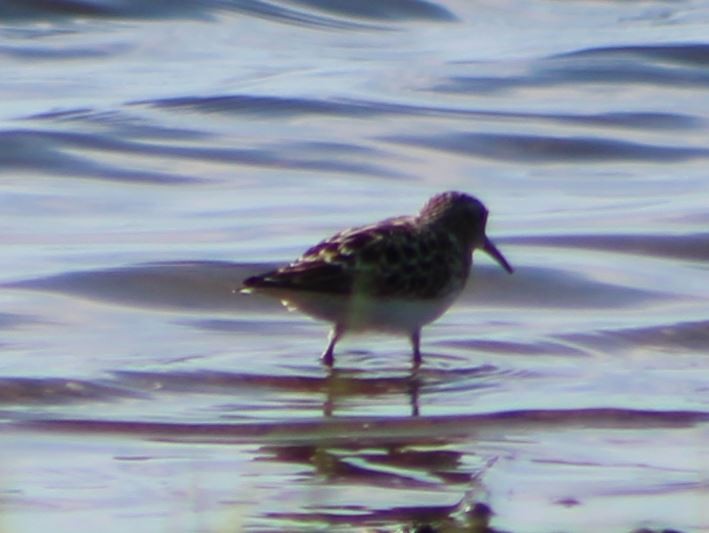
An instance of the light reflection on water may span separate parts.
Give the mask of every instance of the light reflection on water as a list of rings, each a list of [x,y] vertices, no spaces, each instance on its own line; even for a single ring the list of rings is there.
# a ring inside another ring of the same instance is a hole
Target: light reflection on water
[[[315,2],[209,4],[77,3],[60,13],[48,5],[1,5],[0,51],[14,73],[0,86],[3,268],[0,316],[0,416],[4,422],[0,473],[0,531],[91,529],[197,531],[346,531],[432,524],[442,531],[471,530],[482,518],[467,509],[484,501],[493,508],[492,526],[508,531],[629,531],[640,526],[694,531],[709,527],[701,502],[706,496],[707,350],[709,343],[707,197],[707,47],[699,13],[645,10],[630,17],[626,6],[517,6],[501,20],[495,9],[456,2],[436,4],[411,0],[369,7]],[[517,270],[511,277],[477,255],[471,285],[446,317],[423,330],[424,367],[412,374],[406,340],[365,336],[344,341],[335,372],[329,375],[317,361],[327,329],[268,300],[237,293],[243,278],[295,257],[309,245],[341,228],[416,211],[432,193],[455,188],[480,196],[491,209],[490,233]]]

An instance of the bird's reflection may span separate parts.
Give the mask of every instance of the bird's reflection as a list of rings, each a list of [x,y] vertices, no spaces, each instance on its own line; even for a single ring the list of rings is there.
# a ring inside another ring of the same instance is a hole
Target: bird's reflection
[[[454,532],[491,533],[496,531],[489,526],[493,514],[488,505],[475,501],[484,491],[481,481],[482,475],[494,461],[483,462],[479,468],[470,468],[463,459],[465,454],[452,448],[453,442],[423,439],[382,442],[362,436],[352,439],[352,444],[340,443],[336,446],[315,442],[309,444],[269,446],[260,449],[261,459],[302,465],[312,469],[312,473],[302,479],[303,485],[316,492],[324,488],[328,493],[327,501],[306,506],[294,512],[270,512],[268,518],[277,522],[309,524],[320,530],[345,526],[374,531],[391,531],[391,526],[397,526],[396,531],[450,533]],[[400,502],[404,493],[411,503],[386,506],[384,498],[373,504],[356,505],[351,501],[352,494],[362,494],[365,501],[372,502],[368,495],[372,490],[393,495],[392,502]],[[451,504],[436,504],[431,502],[431,493],[463,494]],[[341,490],[342,502],[337,501]],[[420,499],[416,499],[416,492],[420,492]]]
[[[495,461],[484,459],[467,450],[458,449],[456,437],[441,435],[436,429],[434,420],[421,416],[420,397],[426,385],[427,374],[418,369],[397,377],[382,376],[371,377],[345,370],[333,369],[322,378],[323,408],[323,423],[330,430],[319,435],[311,433],[307,439],[299,438],[297,443],[266,446],[260,449],[261,459],[302,465],[311,472],[302,479],[308,490],[327,490],[327,503],[322,501],[294,512],[270,513],[268,518],[286,523],[312,524],[315,529],[347,527],[377,531],[388,531],[394,526],[401,532],[494,532],[490,525],[492,511],[487,505],[476,501],[484,491],[480,478]],[[391,397],[394,402],[398,395],[408,401],[409,411],[399,416],[348,416],[337,411],[348,411],[348,401],[372,399],[377,396]],[[371,504],[370,494],[372,490],[394,495],[392,502],[400,502],[404,492],[408,498],[420,491],[421,500],[412,499],[410,504],[389,506],[375,498],[376,504],[353,505],[351,494],[360,494]],[[431,492],[458,495],[459,500],[448,504],[433,504],[430,497]],[[341,489],[343,496],[338,506],[338,494]]]
[[[401,372],[336,369],[320,375],[294,371],[282,375],[204,371],[143,372],[125,371],[117,375],[122,386],[143,390],[159,390],[160,394],[193,392],[237,398],[231,403],[222,405],[224,419],[233,414],[242,419],[249,406],[258,406],[264,397],[279,403],[278,416],[270,420],[260,417],[253,421],[191,426],[187,424],[166,428],[158,425],[149,429],[162,440],[214,443],[257,443],[256,460],[299,466],[293,481],[305,495],[306,503],[293,505],[286,503],[258,518],[283,526],[281,530],[301,530],[300,525],[315,530],[360,530],[425,532],[489,532],[489,516],[478,504],[484,493],[482,477],[495,461],[478,455],[470,447],[470,424],[459,426],[455,416],[432,416],[425,413],[425,394],[455,379],[466,379],[490,371],[486,367],[466,368],[455,367],[455,371],[426,368]],[[303,405],[317,412],[305,414]]]
[[[419,400],[420,391],[423,383],[423,379],[418,369],[412,369],[410,374],[400,377],[385,377],[367,378],[353,377],[350,373],[337,369],[331,369],[324,378],[323,385],[325,396],[323,404],[323,414],[327,417],[334,416],[339,400],[358,395],[369,397],[385,394],[395,396],[400,395],[407,398],[410,406],[410,415],[418,417],[420,413]]]

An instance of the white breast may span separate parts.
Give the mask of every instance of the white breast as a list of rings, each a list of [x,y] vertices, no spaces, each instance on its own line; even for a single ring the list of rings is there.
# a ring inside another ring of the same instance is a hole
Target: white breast
[[[427,299],[405,299],[393,298],[379,299],[366,296],[346,296],[326,294],[295,292],[288,294],[281,294],[281,301],[290,309],[296,309],[314,318],[343,325],[349,331],[360,331],[371,330],[395,333],[409,333],[439,318],[451,305],[461,292],[462,288],[451,292],[437,298]]]

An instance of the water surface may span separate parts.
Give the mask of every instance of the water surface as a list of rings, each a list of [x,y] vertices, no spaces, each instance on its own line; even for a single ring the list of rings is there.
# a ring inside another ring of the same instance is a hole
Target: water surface
[[[472,531],[491,508],[490,526],[512,532],[630,531],[641,527],[693,531],[708,529],[709,287],[709,183],[708,7],[701,2],[441,2],[390,0],[375,3],[302,1],[87,2],[0,2],[0,154],[3,263],[0,298],[0,531],[126,531],[394,531],[430,525],[441,531]],[[333,373],[318,364],[327,328],[264,298],[239,294],[243,278],[293,259],[313,243],[345,227],[417,211],[430,195],[452,188],[479,196],[491,210],[489,233],[517,270],[511,277],[486,257],[476,255],[471,283],[453,309],[423,332],[424,366],[412,373],[406,339],[370,336],[342,341]]]

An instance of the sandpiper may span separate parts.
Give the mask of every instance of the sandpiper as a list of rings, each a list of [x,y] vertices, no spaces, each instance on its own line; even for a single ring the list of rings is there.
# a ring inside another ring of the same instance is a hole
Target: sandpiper
[[[424,206],[418,215],[390,218],[368,226],[346,229],[310,248],[297,260],[276,270],[247,278],[242,292],[256,292],[280,298],[289,309],[296,309],[314,318],[332,323],[328,345],[322,356],[323,363],[331,367],[334,363],[334,346],[345,333],[370,330],[407,335],[411,341],[414,367],[421,365],[420,338],[421,328],[439,317],[448,309],[464,288],[469,274],[474,249],[481,249],[490,255],[509,273],[514,272],[512,267],[485,234],[488,211],[478,199],[464,193],[451,191],[435,195]]]

